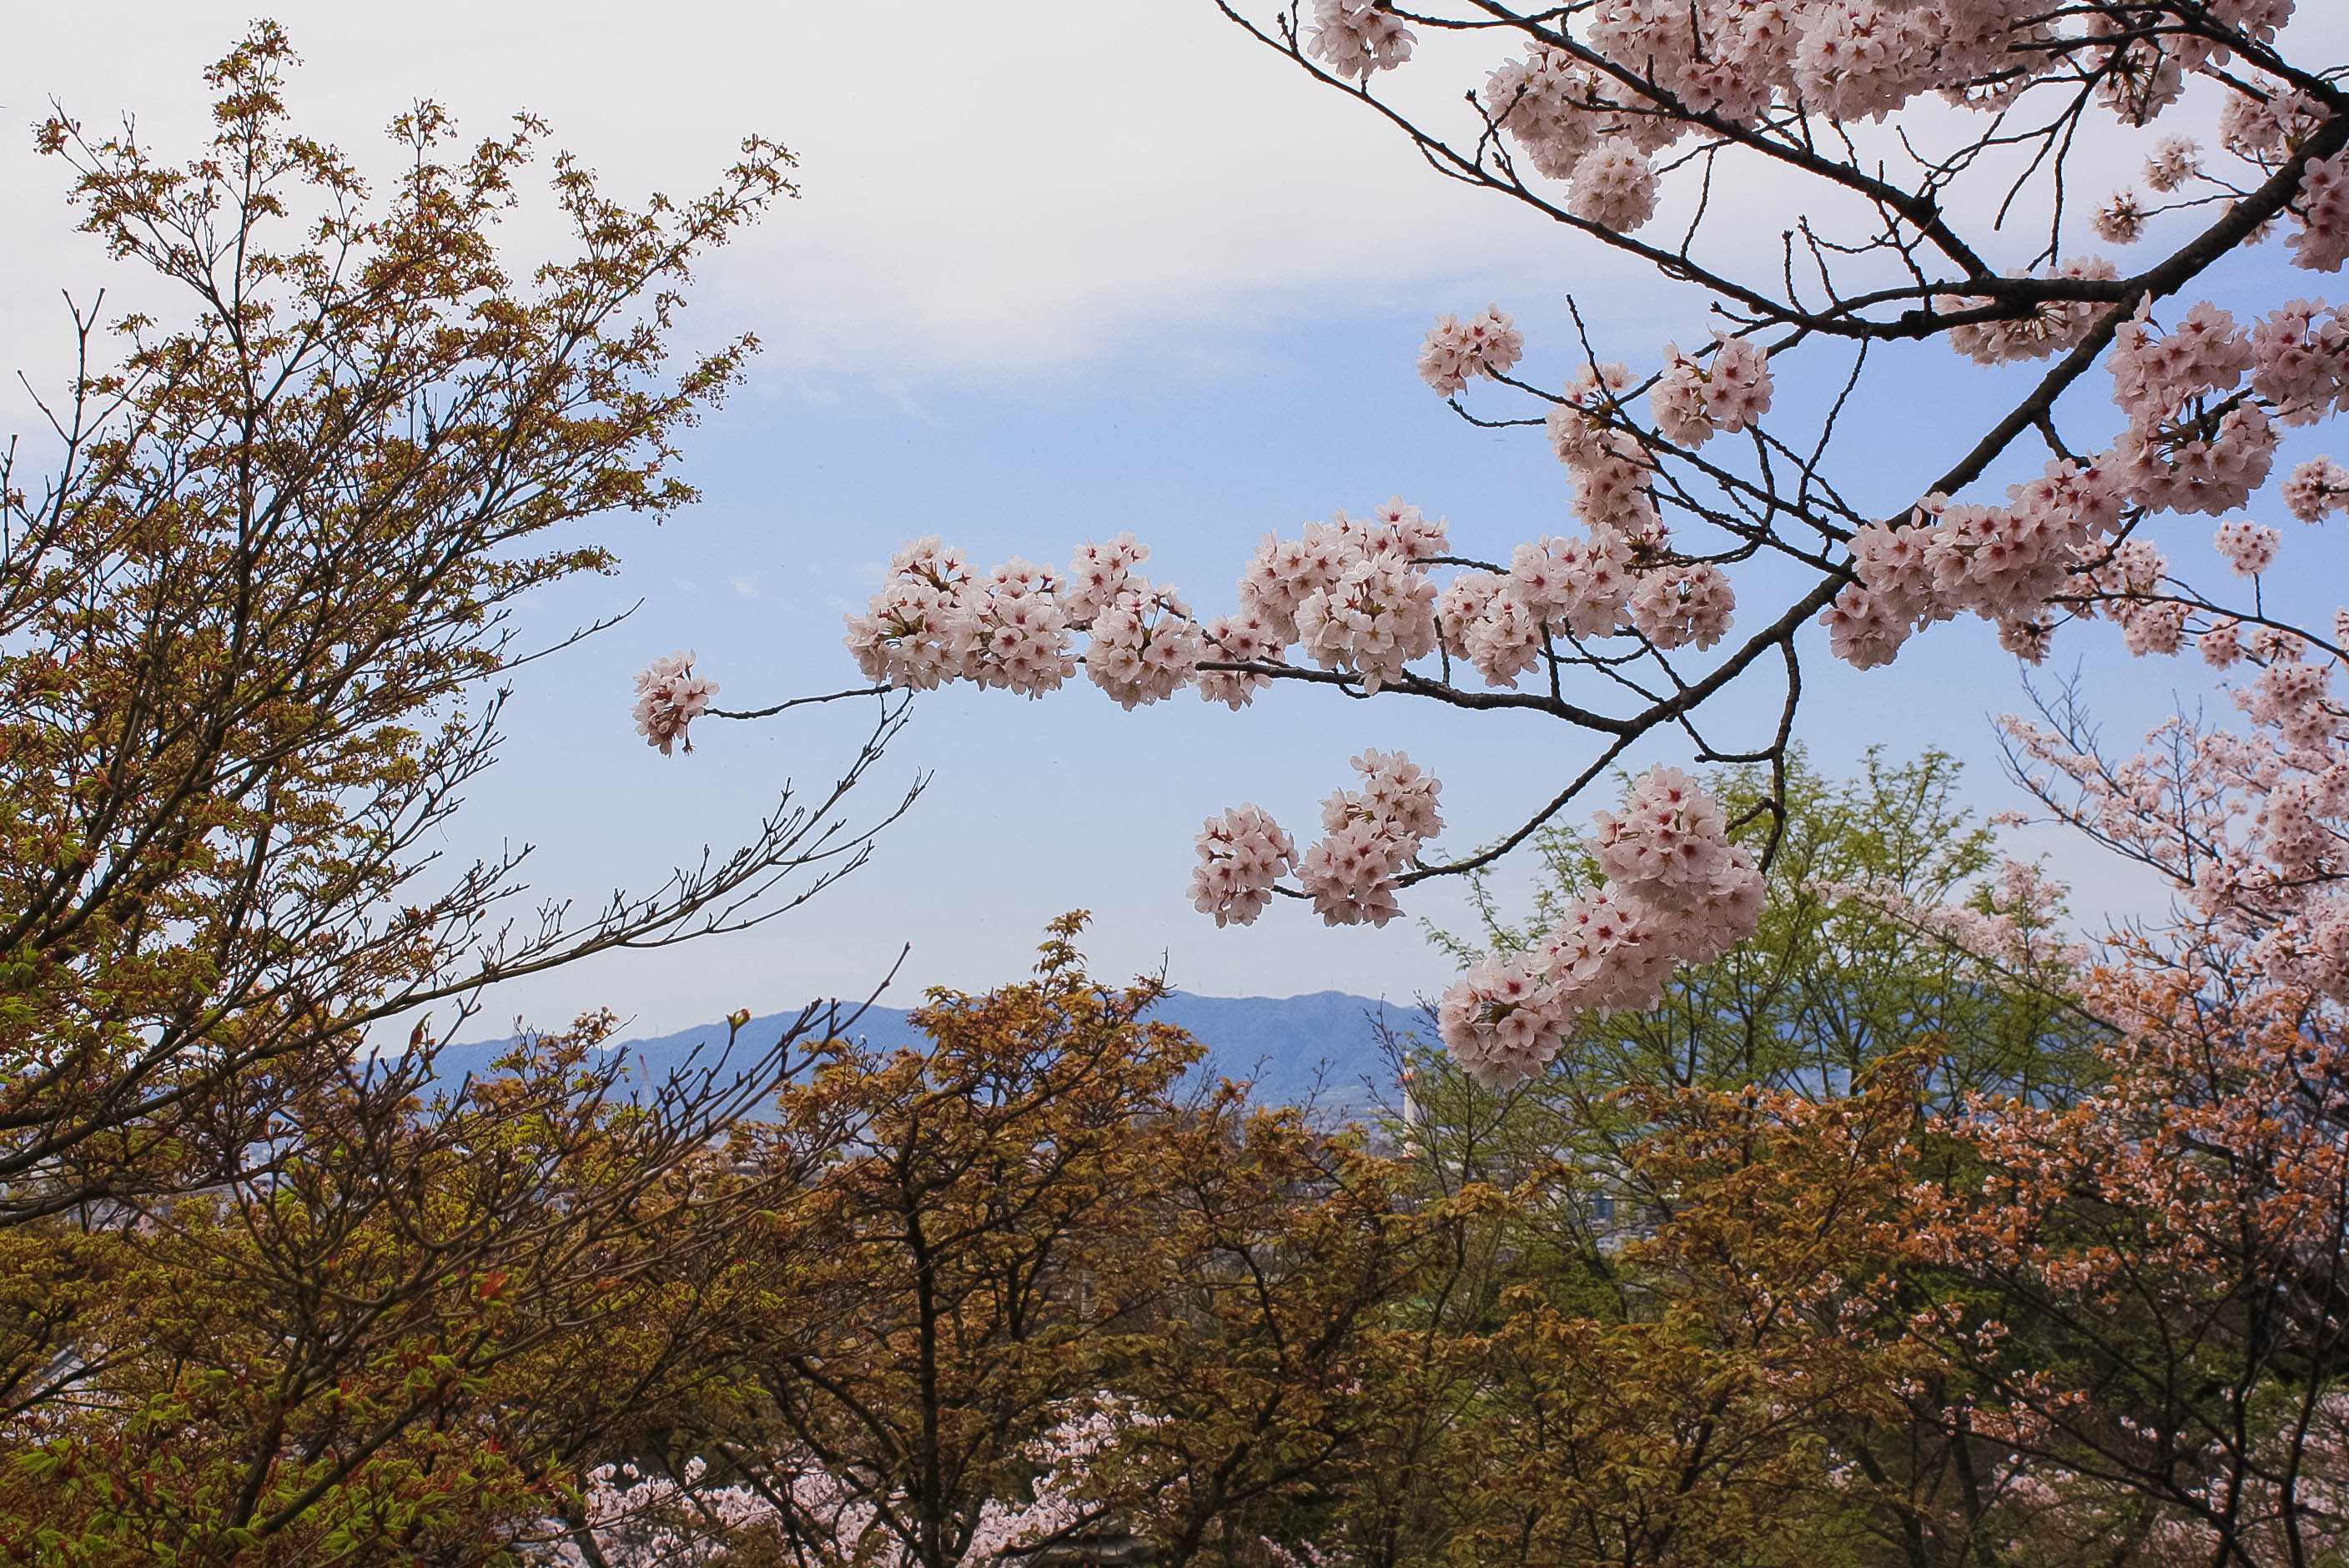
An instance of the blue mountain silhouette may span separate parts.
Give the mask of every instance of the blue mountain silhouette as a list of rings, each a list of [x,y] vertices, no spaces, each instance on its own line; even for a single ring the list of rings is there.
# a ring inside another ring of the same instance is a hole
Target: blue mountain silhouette
[[[1368,1109],[1389,1088],[1392,1068],[1381,1051],[1380,1022],[1399,1036],[1423,1026],[1417,1009],[1332,990],[1287,998],[1201,996],[1179,992],[1168,995],[1149,1016],[1188,1030],[1209,1053],[1195,1073],[1251,1081],[1256,1099],[1268,1104],[1300,1103],[1311,1097],[1326,1110],[1342,1114]],[[719,1021],[666,1035],[616,1042],[605,1049],[627,1056],[630,1079],[657,1082],[692,1059],[698,1066],[711,1065],[727,1044],[728,1026]],[[924,1037],[908,1021],[908,1010],[875,1006],[866,1010],[852,1032],[881,1048],[915,1045]],[[443,1080],[483,1072],[511,1044],[502,1040],[453,1044],[441,1050],[437,1066]],[[773,1040],[794,1015],[778,1014],[751,1019],[740,1033],[737,1055],[756,1051]]]

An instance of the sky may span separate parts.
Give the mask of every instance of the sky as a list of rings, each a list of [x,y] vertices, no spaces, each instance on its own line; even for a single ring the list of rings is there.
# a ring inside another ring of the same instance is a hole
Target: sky
[[[1432,316],[1499,302],[1527,327],[1536,374],[1557,380],[1573,366],[1566,296],[1583,304],[1605,357],[1641,358],[1705,331],[1695,304],[1521,210],[1442,181],[1357,107],[1316,88],[1196,0],[1035,0],[995,5],[434,4],[366,8],[313,2],[275,8],[306,61],[289,95],[299,124],[368,162],[390,116],[429,96],[481,135],[528,108],[623,198],[705,188],[752,130],[793,150],[800,196],[704,267],[682,330],[688,345],[754,331],[764,345],[746,385],[683,444],[702,501],[657,528],[628,517],[592,524],[624,569],[543,593],[523,609],[523,630],[545,638],[634,605],[623,625],[516,676],[506,752],[440,847],[451,861],[528,841],[534,895],[587,905],[742,837],[786,781],[822,788],[853,750],[864,716],[821,708],[753,725],[699,724],[693,755],[660,758],[629,728],[629,674],[657,654],[691,647],[731,707],[859,684],[839,636],[904,538],[940,532],[980,560],[1064,561],[1076,542],[1132,529],[1204,614],[1229,607],[1237,565],[1262,533],[1402,494],[1485,553],[1568,524],[1565,479],[1537,435],[1471,428],[1418,383],[1411,361]],[[1018,976],[1052,914],[1090,908],[1097,974],[1156,973],[1205,995],[1291,995],[1334,988],[1402,1002],[1441,989],[1451,971],[1418,923],[1464,923],[1457,890],[1420,889],[1385,930],[1329,930],[1291,903],[1251,928],[1219,930],[1183,896],[1201,819],[1249,799],[1301,830],[1363,747],[1402,748],[1444,779],[1445,847],[1463,850],[1509,827],[1591,754],[1563,727],[1284,689],[1238,715],[1186,697],[1129,716],[1083,683],[1041,702],[960,689],[926,695],[853,810],[877,814],[917,775],[929,784],[856,876],[759,930],[661,952],[623,954],[506,989],[488,1012],[547,1025],[607,1005],[644,1034],[869,989],[907,949],[894,1003],[931,984],[977,989]],[[152,303],[71,227],[60,168],[32,154],[28,129],[57,101],[94,127],[129,111],[150,143],[191,148],[205,128],[201,71],[244,26],[247,6],[129,0],[108,7],[108,47],[60,8],[15,21],[0,76],[0,346],[36,386],[57,383],[67,345],[60,294]],[[1998,774],[1992,719],[2024,695],[1986,626],[1941,627],[1889,670],[1855,675],[1814,650],[1806,736],[1823,769],[1939,745],[1969,760],[1971,797],[1985,812],[2020,802]],[[1968,418],[2013,385],[1935,351],[1851,420],[1848,471],[1895,506],[1920,456],[1971,439]],[[2124,665],[2095,631],[2070,645],[2120,737],[2209,692],[2199,667]],[[2025,830],[2016,847],[2053,857],[2089,921],[2147,906],[2148,886],[2047,830]],[[1484,61],[1445,44],[1392,83],[1432,111]],[[1731,192],[1729,219],[1775,243],[1767,189]],[[553,240],[542,206],[507,225],[517,256]],[[2262,288],[2274,248],[2236,281]],[[0,428],[29,427],[21,393]]]

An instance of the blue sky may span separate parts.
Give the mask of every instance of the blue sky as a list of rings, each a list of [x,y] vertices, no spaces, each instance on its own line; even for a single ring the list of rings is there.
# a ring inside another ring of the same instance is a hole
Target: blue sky
[[[519,677],[509,749],[446,847],[456,857],[509,840],[537,842],[536,891],[589,903],[748,829],[782,779],[826,781],[854,741],[854,719],[833,709],[751,726],[704,724],[691,758],[653,755],[628,728],[628,674],[656,654],[693,646],[731,707],[855,684],[839,634],[902,538],[939,531],[979,559],[1064,560],[1076,541],[1132,529],[1204,613],[1227,608],[1239,561],[1261,533],[1399,494],[1452,520],[1455,540],[1485,553],[1567,523],[1565,479],[1537,436],[1470,429],[1415,380],[1411,357],[1433,314],[1498,301],[1527,326],[1537,378],[1567,373],[1566,291],[1598,318],[1601,355],[1637,360],[1703,332],[1693,305],[1502,205],[1446,188],[1350,106],[1312,90],[1196,3],[1036,3],[987,7],[413,5],[374,15],[317,3],[279,9],[311,63],[295,87],[297,115],[365,157],[375,128],[415,95],[442,97],[480,132],[513,107],[536,109],[623,193],[693,191],[754,127],[801,152],[805,196],[708,268],[688,335],[756,330],[769,346],[748,387],[687,441],[687,471],[706,500],[657,531],[629,518],[601,525],[625,571],[543,595],[526,615],[546,635],[642,600],[627,624]],[[1284,690],[1237,716],[1188,698],[1128,716],[1086,684],[1040,702],[963,690],[927,695],[868,793],[874,808],[917,770],[935,781],[857,878],[761,931],[667,953],[628,955],[513,989],[491,1012],[546,1021],[607,1004],[648,1033],[863,987],[912,944],[897,1001],[924,983],[980,987],[1020,973],[1043,921],[1071,906],[1093,909],[1098,971],[1155,970],[1205,995],[1286,995],[1333,987],[1400,1000],[1441,987],[1449,969],[1409,920],[1380,931],[1327,931],[1291,903],[1250,930],[1217,931],[1182,895],[1201,818],[1247,799],[1302,830],[1362,747],[1403,748],[1441,776],[1454,850],[1509,826],[1590,752],[1563,727]],[[1986,810],[2016,803],[1995,774],[1989,717],[2020,700],[2015,670],[1984,626],[1941,627],[1890,670],[1857,676],[1814,655],[1806,727],[1816,762],[1842,770],[1872,744],[1904,756],[1930,743],[1973,759],[1973,794]],[[201,124],[200,67],[242,27],[243,8],[203,3],[116,6],[117,43],[98,52],[66,21],[36,22],[0,67],[0,120],[29,124],[53,93],[94,120],[134,107],[150,138],[192,137]],[[16,218],[0,264],[0,338],[36,378],[61,366],[57,286],[86,292],[107,270],[67,229],[58,179],[16,136],[0,146],[0,196]],[[1932,349],[1882,381],[1846,431],[1854,487],[1899,505],[1930,452],[1962,446],[2006,383]],[[2199,666],[2127,665],[2095,630],[2071,639],[2120,736],[2206,689]],[[2055,837],[2025,834],[2023,848],[2053,851],[2090,912],[2138,908],[2146,889]],[[2341,562],[2310,548],[2305,590],[2330,589]],[[1456,921],[1457,898],[1422,890],[1411,913]],[[2178,527],[2172,551],[2207,548],[2207,521]],[[2246,284],[2275,272],[2273,249],[2245,264]],[[1793,372],[1782,407],[1819,394]],[[539,235],[528,212],[512,227],[524,251]]]

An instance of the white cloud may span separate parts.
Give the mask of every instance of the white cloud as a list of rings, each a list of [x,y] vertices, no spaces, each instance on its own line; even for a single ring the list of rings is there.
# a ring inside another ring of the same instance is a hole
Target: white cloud
[[[803,195],[710,264],[703,330],[750,323],[768,342],[770,365],[909,376],[1002,372],[1088,360],[1189,318],[1239,323],[1304,304],[1349,311],[1426,277],[1530,270],[1556,243],[1541,220],[1433,179],[1404,143],[1252,42],[1202,0],[1141,5],[1112,0],[1015,0],[988,6],[690,4],[497,5],[436,0],[388,9],[307,1],[277,8],[306,61],[290,93],[298,119],[379,167],[380,125],[418,96],[440,98],[482,135],[517,108],[538,113],[622,194],[700,189],[753,129],[796,151]],[[0,74],[0,106],[21,125],[38,119],[54,96],[95,126],[131,109],[152,143],[190,150],[202,132],[201,68],[243,28],[244,5],[130,0],[109,9],[113,47],[90,49],[87,26],[57,10],[17,19]],[[17,138],[0,149],[0,199],[17,218],[0,278],[0,320],[22,344],[67,283],[87,289],[95,249],[68,238],[58,201],[66,172]],[[1449,94],[1459,75],[1429,73],[1423,88]]]
[[[1451,304],[1550,302],[1567,283],[1621,320],[1663,308],[1665,284],[1512,203],[1445,182],[1361,106],[1312,85],[1200,0],[1003,0],[989,6],[681,0],[659,5],[424,0],[394,8],[296,0],[277,9],[308,61],[292,92],[301,123],[373,160],[382,122],[420,95],[442,99],[478,134],[528,108],[624,194],[699,190],[754,129],[797,151],[803,195],[712,263],[693,333],[759,330],[771,371],[860,372],[885,382],[1013,375],[1106,359],[1143,339],[1180,355],[1229,359],[1249,329],[1287,314],[1343,315],[1433,293]],[[110,46],[92,49],[85,20],[57,7],[16,18],[0,74],[0,112],[27,125],[57,96],[94,123],[133,109],[157,144],[191,147],[204,127],[199,70],[245,26],[243,0],[124,0],[108,8]],[[18,137],[0,146],[0,203],[16,217],[0,273],[0,327],[23,357],[63,351],[56,289],[87,289],[101,269],[92,246],[66,234],[61,170]],[[1447,125],[1497,53],[1493,39],[1434,35],[1380,90]],[[1795,205],[1775,170],[1741,171],[1714,192],[1715,242],[1775,253]],[[2349,27],[2341,16],[2300,20],[2293,42],[2322,56]],[[1698,304],[1668,307],[1693,331]]]

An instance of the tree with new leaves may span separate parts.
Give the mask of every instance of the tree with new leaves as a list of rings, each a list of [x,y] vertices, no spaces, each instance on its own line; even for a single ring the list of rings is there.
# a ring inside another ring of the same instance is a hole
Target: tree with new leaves
[[[1147,981],[1117,992],[1091,982],[1073,946],[1084,917],[1070,914],[1052,926],[1033,981],[972,998],[937,991],[912,1017],[932,1046],[885,1054],[853,1047],[781,1098],[775,1122],[744,1127],[745,1158],[758,1169],[792,1170],[812,1143],[838,1148],[837,1157],[777,1199],[765,1238],[745,1240],[759,1310],[738,1326],[742,1364],[753,1385],[739,1422],[712,1433],[731,1470],[778,1511],[780,1528],[826,1562],[877,1550],[911,1566],[951,1568],[971,1551],[988,1509],[1025,1481],[1030,1449],[1102,1385],[1104,1366],[1158,1287],[1148,1251],[1158,1237],[1147,1216],[1163,1193],[1157,1120],[1174,1115],[1175,1081],[1199,1051],[1184,1035],[1143,1016],[1164,988]],[[830,1480],[817,1515],[799,1471]],[[841,1541],[842,1506],[860,1526]]]
[[[1340,1500],[1376,1480],[1379,1468],[1426,1422],[1428,1331],[1421,1303],[1456,1291],[1474,1264],[1468,1233],[1504,1200],[1486,1189],[1431,1201],[1413,1189],[1409,1163],[1368,1147],[1357,1130],[1328,1133],[1293,1107],[1238,1115],[1226,1104],[1224,1115],[1185,1118],[1167,1131],[1172,1218],[1155,1324],[1108,1385],[1138,1413],[1093,1467],[1099,1492],[1148,1531],[1164,1564],[1253,1563],[1272,1550],[1308,1553],[1340,1546]]]
[[[1412,1140],[1438,1185],[1542,1168],[1578,1200],[1539,1224],[1514,1216],[1520,1255],[1537,1261],[1549,1367],[1599,1453],[1634,1450],[1710,1416],[1715,1383],[1630,1376],[1610,1325],[1703,1326],[1680,1351],[1723,1376],[1723,1353],[1765,1322],[1775,1333],[1748,1346],[1801,1364],[1878,1368],[1816,1406],[1774,1453],[1782,1528],[1862,1560],[2266,1563],[2333,1562],[2344,1537],[2341,1256],[2349,1205],[2337,1022],[2306,945],[2333,928],[2329,799],[2313,791],[2338,711],[2267,704],[2254,688],[2244,733],[2173,723],[2137,758],[2108,758],[2079,712],[2053,703],[2044,724],[2012,723],[2017,769],[2057,817],[2172,879],[2178,909],[2091,946],[2051,939],[2049,888],[2014,866],[1960,897],[1988,858],[1936,811],[1883,812],[1886,796],[1928,804],[1940,763],[1877,772],[1837,799],[1797,787],[1769,919],[1737,954],[1675,978],[1656,1013],[1584,1021],[1542,1080],[1495,1092],[1434,1056],[1413,1059]],[[1839,1194],[1841,1233],[1792,1255],[1781,1223]],[[1723,1515],[1630,1506],[1609,1514],[1715,1530]],[[1590,858],[1567,841],[1549,846],[1564,897]],[[1608,1410],[1641,1412],[1644,1437],[1603,1427]],[[1486,927],[1504,945],[1537,931],[1495,916]],[[1847,1138],[1865,1126],[1880,1130],[1864,1163]],[[1463,1422],[1468,1439],[1522,1425]]]
[[[0,469],[0,671],[5,1010],[0,1010],[0,1217],[11,1222],[232,1174],[244,1152],[285,1135],[273,1110],[324,1064],[348,1059],[367,1025],[437,1003],[459,1009],[483,985],[615,948],[667,943],[770,915],[858,861],[868,838],[837,813],[887,729],[818,800],[786,799],[744,846],[578,923],[556,904],[517,921],[505,914],[521,854],[441,875],[429,844],[496,750],[500,674],[523,655],[507,618],[521,594],[614,560],[554,531],[616,508],[667,515],[695,493],[673,473],[675,436],[734,381],[753,342],[740,338],[670,373],[667,344],[690,263],[787,191],[783,150],[755,139],[711,196],[632,211],[603,195],[585,169],[558,158],[553,187],[576,253],[515,276],[492,240],[544,128],[529,119],[466,150],[429,102],[391,127],[405,166],[380,192],[346,156],[294,130],[282,95],[291,45],[264,24],[207,74],[217,94],[213,143],[187,165],[171,164],[125,129],[101,138],[59,111],[37,142],[71,171],[85,232],[180,292],[185,319],[78,317],[81,369],[47,414],[47,471],[21,444]]]
[[[1770,1561],[1807,1550],[1874,1560],[1964,1561],[1975,1532],[2013,1523],[2005,1495],[1969,1495],[1961,1476],[1989,1447],[1946,1429],[1950,1369],[1938,1348],[1906,1339],[1903,1312],[1954,1287],[1883,1246],[1868,1223],[1909,1214],[1906,1190],[1976,1168],[1923,1133],[1928,1115],[1988,1088],[2065,1105],[2097,1086],[2096,1026],[2072,1000],[2016,980],[2003,962],[1889,914],[1855,890],[1922,908],[1961,900],[1957,930],[2013,930],[2054,962],[2072,950],[2051,933],[2045,891],[2032,878],[1997,872],[1992,840],[1959,807],[1957,765],[1931,752],[1905,765],[1873,757],[1860,778],[1832,784],[1793,758],[1768,903],[1755,936],[1714,964],[1675,975],[1657,1009],[1583,1019],[1544,1076],[1520,1085],[1488,1087],[1438,1050],[1397,1041],[1407,1099],[1389,1122],[1428,1190],[1449,1194],[1486,1183],[1514,1195],[1490,1213],[1476,1284],[1445,1306],[1453,1380],[1444,1422],[1385,1511],[1417,1520],[1396,1562],[1472,1549],[1512,1561],[1513,1539],[1610,1561]],[[1590,846],[1556,831],[1540,843],[1545,874],[1523,919],[1506,914],[1487,881],[1476,879],[1477,933],[1434,935],[1465,966],[1530,947],[1598,872]],[[1705,781],[1733,812],[1765,796],[1767,777],[1727,769]]]
[[[976,996],[936,991],[912,1017],[927,1042],[889,1053],[842,1041],[820,1071],[781,1093],[776,1121],[740,1127],[731,1152],[769,1205],[736,1238],[733,1262],[702,1286],[723,1329],[706,1365],[716,1376],[662,1409],[659,1460],[596,1475],[566,1547],[579,1562],[651,1563],[667,1542],[803,1564],[973,1565],[1079,1542],[1092,1531],[1139,1531],[1161,1563],[1250,1561],[1264,1540],[1306,1542],[1325,1519],[1310,1501],[1359,1470],[1368,1432],[1392,1419],[1381,1356],[1402,1307],[1444,1262],[1443,1238],[1475,1203],[1415,1204],[1402,1163],[1310,1129],[1295,1109],[1251,1111],[1237,1086],[1184,1086],[1200,1046],[1145,1013],[1164,991],[1154,980],[1111,990],[1088,978],[1074,947],[1082,916],[1052,926],[1034,979]]]
[[[590,1065],[608,1016],[567,1036],[533,1039],[500,1073],[428,1106],[361,1088],[319,1088],[285,1110],[303,1124],[304,1144],[270,1171],[90,1229],[16,1226],[4,1245],[6,1460],[0,1467],[0,1560],[64,1563],[502,1562],[561,1508],[577,1470],[637,1437],[640,1403],[712,1376],[718,1319],[695,1287],[728,1256],[727,1241],[758,1208],[758,1193],[709,1149],[713,1122],[745,1109],[741,1086],[721,1099],[706,1081],[675,1080],[633,1100],[616,1090],[614,1064]]]
[[[789,191],[783,150],[755,139],[708,197],[624,206],[570,158],[555,159],[549,194],[570,231],[566,253],[519,268],[493,242],[546,129],[529,118],[469,148],[429,101],[396,119],[388,181],[295,129],[285,100],[291,44],[263,22],[212,68],[213,139],[186,163],[57,111],[36,139],[70,175],[85,232],[179,303],[113,320],[79,310],[78,373],[42,409],[47,428],[0,457],[0,1556],[57,1563],[499,1562],[569,1495],[578,1461],[611,1442],[628,1394],[708,1363],[692,1284],[758,1202],[712,1140],[810,1058],[840,1019],[818,1015],[647,1087],[597,1053],[607,1014],[554,1037],[525,1032],[491,1076],[433,1085],[438,1046],[496,981],[770,919],[862,863],[874,830],[842,810],[895,724],[890,709],[837,782],[805,801],[788,793],[739,847],[579,921],[560,903],[512,914],[522,853],[449,872],[433,845],[497,748],[502,676],[532,655],[509,618],[523,594],[616,562],[573,529],[615,509],[667,516],[694,497],[675,471],[677,437],[739,377],[749,337],[678,365],[668,348],[691,265]],[[368,1029],[430,1006],[401,1051],[371,1051]]]

